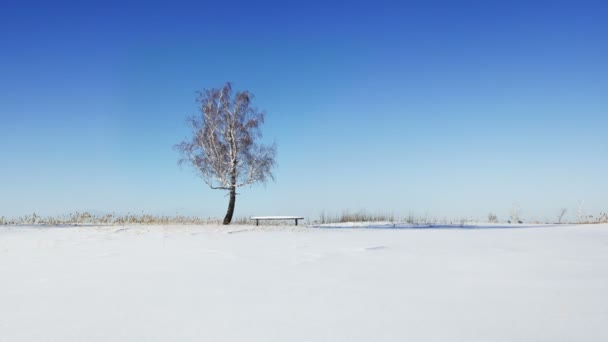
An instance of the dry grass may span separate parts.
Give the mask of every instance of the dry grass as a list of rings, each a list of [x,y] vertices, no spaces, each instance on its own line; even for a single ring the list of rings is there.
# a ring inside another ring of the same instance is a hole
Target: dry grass
[[[204,218],[193,216],[185,216],[179,215],[171,216],[144,214],[132,214],[128,213],[123,215],[113,214],[109,214],[97,215],[86,212],[76,212],[65,215],[57,216],[40,216],[35,213],[11,219],[0,217],[0,225],[167,225],[171,224],[180,225],[196,225],[219,224],[223,223],[221,218]],[[233,224],[251,224],[251,221],[245,217],[233,218]]]
[[[473,220],[469,218],[465,219],[451,219],[453,220],[430,218],[427,216],[416,216],[411,213],[406,216],[400,217],[394,215],[394,213],[370,213],[365,210],[362,210],[354,213],[347,210],[338,215],[334,215],[323,212],[319,215],[319,219],[312,223],[317,224],[346,223],[349,222],[384,222],[397,223],[420,224],[464,224],[469,222],[473,222]]]
[[[334,223],[355,222],[375,222],[384,221],[393,222],[395,219],[393,214],[374,214],[368,213],[364,210],[358,212],[352,213],[348,211],[343,211],[342,214],[338,215],[327,214],[323,211],[319,216],[319,220],[314,223],[322,224]]]
[[[590,215],[584,216],[579,218],[577,223],[582,224],[595,224],[608,223],[608,212],[603,212],[596,216]]]
[[[144,214],[107,214],[97,215],[86,212],[75,212],[66,215],[54,216],[40,216],[35,213],[15,218],[7,218],[0,215],[0,225],[220,225],[223,219],[219,218],[175,215],[171,216]],[[353,222],[383,222],[417,224],[459,224],[463,225],[477,221],[471,218],[451,219],[441,219],[410,215],[403,217],[395,217],[394,213],[386,214],[370,213],[364,210],[356,212],[344,211],[338,215],[327,214],[323,211],[317,220],[311,222],[307,220],[301,223],[308,224],[323,224]],[[608,212],[602,212],[597,216],[589,215],[579,218],[575,224],[593,224],[608,223]],[[250,225],[254,223],[247,217],[237,217],[233,219],[232,225]],[[264,222],[264,225],[280,225],[291,224],[291,221],[272,221]],[[494,223],[498,222],[495,214],[491,214],[487,217],[489,222]]]

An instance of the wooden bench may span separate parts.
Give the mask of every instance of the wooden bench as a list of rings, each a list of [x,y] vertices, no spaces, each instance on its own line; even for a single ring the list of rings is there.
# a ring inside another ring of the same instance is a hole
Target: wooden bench
[[[258,216],[257,217],[253,217],[249,218],[256,221],[256,226],[258,226],[260,220],[295,220],[295,224],[297,227],[298,223],[298,220],[303,220],[304,218],[303,217],[293,216]]]

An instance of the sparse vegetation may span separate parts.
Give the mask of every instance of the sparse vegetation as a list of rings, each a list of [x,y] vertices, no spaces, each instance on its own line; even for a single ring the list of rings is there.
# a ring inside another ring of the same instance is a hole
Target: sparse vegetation
[[[35,213],[14,218],[8,218],[0,215],[0,226],[5,225],[84,225],[218,225],[223,223],[222,218],[176,215],[172,216],[168,215],[136,214],[92,214],[88,212],[76,212],[65,215],[53,216],[42,216]],[[324,211],[320,213],[318,220],[311,221],[307,220],[303,223],[325,224],[355,222],[379,222],[402,223],[419,225],[430,224],[455,224],[464,225],[481,222],[472,218],[441,219],[415,216],[412,212],[403,217],[396,217],[393,213],[385,214],[372,213],[362,210],[358,212],[344,211],[340,214],[332,215]],[[587,215],[578,218],[578,224],[593,224],[608,223],[608,212],[601,212],[598,216]],[[233,220],[233,224],[246,225],[253,224],[249,217],[238,217]],[[490,213],[487,218],[489,223],[499,223],[498,218],[494,213]],[[564,223],[565,209],[561,209],[558,218],[558,223]],[[264,225],[281,225],[287,223],[282,221],[269,221]],[[549,222],[533,222],[540,224]]]
[[[76,212],[65,215],[55,216],[41,216],[35,213],[11,219],[0,217],[0,225],[171,225],[169,224],[184,225],[219,224],[223,221],[218,218],[204,218],[193,216],[185,216],[179,215],[171,216],[144,214],[134,214],[128,213],[123,215],[113,214],[107,214],[97,215],[86,212]],[[252,223],[248,218],[243,217],[235,219],[235,223],[242,224]]]
[[[428,215],[422,216],[417,216],[411,213],[403,217],[398,217],[391,213],[386,214],[378,213],[370,213],[365,210],[362,210],[354,213],[347,210],[339,214],[328,214],[324,211],[321,212],[318,220],[313,221],[313,223],[318,224],[349,223],[347,222],[376,222],[403,223],[416,225],[435,224],[456,224],[465,225],[470,223],[477,222],[471,218],[445,219],[429,218]]]
[[[577,214],[577,221],[578,223],[582,223],[587,219],[583,208],[584,202],[585,201],[579,201],[578,205]]]
[[[601,212],[598,216],[590,215],[579,216],[578,219],[578,223],[581,224],[593,224],[608,223],[608,212]]]
[[[364,209],[358,212],[352,213],[348,211],[344,211],[339,215],[328,215],[323,211],[319,216],[319,224],[337,223],[354,222],[394,222],[395,218],[393,214],[373,214],[367,213]]]

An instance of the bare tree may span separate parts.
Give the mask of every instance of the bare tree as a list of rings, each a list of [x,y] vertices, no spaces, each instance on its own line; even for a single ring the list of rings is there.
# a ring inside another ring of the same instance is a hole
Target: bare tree
[[[252,106],[253,95],[247,91],[238,91],[234,94],[230,82],[218,89],[210,89],[199,92],[197,100],[201,114],[188,119],[192,129],[192,138],[184,141],[174,147],[181,153],[180,164],[186,163],[192,165],[207,185],[213,189],[225,190],[229,192],[230,199],[226,215],[223,221],[225,225],[231,223],[234,211],[237,192],[237,188],[259,182],[263,183],[270,179],[274,179],[272,170],[275,165],[276,145],[265,146],[257,143],[257,139],[262,137],[261,126],[264,121],[264,112],[259,110]]]
[[[558,224],[561,224],[564,216],[566,214],[567,210],[566,208],[562,208],[559,213],[558,216]]]

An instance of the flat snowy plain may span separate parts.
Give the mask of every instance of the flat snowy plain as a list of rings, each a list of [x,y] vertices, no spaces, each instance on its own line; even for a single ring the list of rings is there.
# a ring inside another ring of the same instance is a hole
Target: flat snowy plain
[[[37,341],[330,341],[608,341],[608,225],[442,229],[344,229],[232,226],[226,229],[216,226],[58,227],[0,227],[0,342]]]

